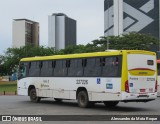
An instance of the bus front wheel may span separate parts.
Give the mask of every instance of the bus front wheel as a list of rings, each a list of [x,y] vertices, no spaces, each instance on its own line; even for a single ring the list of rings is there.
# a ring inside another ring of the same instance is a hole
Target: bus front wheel
[[[114,107],[120,102],[118,101],[104,101],[105,106],[108,107]]]
[[[89,102],[88,95],[86,91],[80,91],[78,94],[77,98],[79,107],[80,107],[84,108],[89,107]]]
[[[42,98],[38,97],[37,98],[36,90],[35,89],[31,89],[30,92],[30,99],[31,101],[36,103],[41,101],[39,100]]]

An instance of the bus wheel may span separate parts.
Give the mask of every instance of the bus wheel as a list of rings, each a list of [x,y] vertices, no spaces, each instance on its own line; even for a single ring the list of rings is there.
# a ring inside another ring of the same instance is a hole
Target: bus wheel
[[[31,89],[30,92],[30,99],[31,101],[37,103],[38,101],[39,103],[41,98],[39,97],[37,97],[36,92],[36,90],[35,89]]]
[[[104,101],[105,106],[108,107],[114,107],[120,102],[118,101]]]
[[[59,98],[55,98],[53,99],[57,102],[61,102],[63,100]]]
[[[77,100],[78,98],[78,103],[79,107],[80,107],[84,108],[89,107],[89,101],[88,96],[86,91],[81,91],[78,93]]]

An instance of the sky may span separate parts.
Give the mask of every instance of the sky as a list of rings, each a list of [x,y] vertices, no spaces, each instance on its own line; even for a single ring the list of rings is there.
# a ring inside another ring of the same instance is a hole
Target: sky
[[[53,14],[51,13],[63,13],[67,15],[67,16],[76,20],[77,22],[77,44],[84,44],[84,45],[92,41],[93,40],[100,38],[99,37],[104,35],[104,0],[0,0],[0,55],[5,53],[3,52],[5,52],[7,48],[11,48],[12,46],[12,25],[13,19],[20,19],[24,18],[39,22],[40,28],[40,45],[46,46],[47,48],[48,44],[48,16]]]

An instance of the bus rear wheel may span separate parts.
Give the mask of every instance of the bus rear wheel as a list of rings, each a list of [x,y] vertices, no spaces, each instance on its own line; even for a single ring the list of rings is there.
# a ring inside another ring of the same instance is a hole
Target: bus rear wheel
[[[118,101],[104,101],[105,106],[108,107],[114,107],[120,102]]]
[[[36,103],[41,101],[39,100],[42,98],[38,97],[37,98],[36,90],[35,89],[31,89],[30,92],[30,99],[31,101]]]
[[[90,103],[88,97],[88,95],[86,91],[80,91],[78,94],[77,98],[79,107],[80,107],[84,108],[89,107]]]

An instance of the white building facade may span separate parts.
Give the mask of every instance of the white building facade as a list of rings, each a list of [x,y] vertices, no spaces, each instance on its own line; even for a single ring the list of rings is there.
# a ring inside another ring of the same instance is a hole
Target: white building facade
[[[76,45],[76,22],[75,20],[68,17],[65,14],[61,13],[56,13],[49,16],[48,17],[48,46],[51,47],[55,48],[57,50],[64,49],[66,46],[71,45]]]
[[[36,22],[26,19],[14,19],[12,25],[12,47],[15,48],[19,48],[29,44],[35,46],[39,46],[39,24],[40,23]]]

